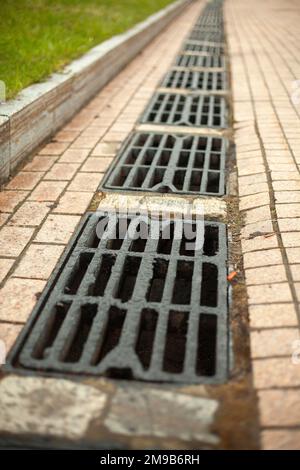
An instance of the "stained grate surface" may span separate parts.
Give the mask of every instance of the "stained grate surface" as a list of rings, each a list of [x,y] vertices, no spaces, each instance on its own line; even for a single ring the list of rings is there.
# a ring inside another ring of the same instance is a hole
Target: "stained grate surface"
[[[220,55],[224,54],[224,47],[222,46],[211,45],[204,42],[188,40],[184,45],[183,48],[186,51],[196,52],[203,55]]]
[[[126,216],[108,221],[105,214],[93,213],[86,217],[59,268],[43,293],[29,323],[22,332],[10,356],[11,367],[29,371],[97,376],[102,375],[117,378],[188,383],[217,382],[225,380],[227,375],[228,337],[227,324],[226,249],[225,225],[216,223],[205,223],[203,250],[197,251],[187,245],[186,228],[196,222],[185,222],[184,229],[178,232],[174,221],[159,232],[159,238],[151,236],[134,239],[136,231],[140,229],[136,219]],[[117,239],[113,234],[116,228],[120,229],[121,224],[127,234],[131,231],[130,237],[123,240]],[[100,240],[96,234],[96,226],[105,230]]]
[[[227,141],[223,138],[207,136],[177,136],[168,134],[152,133],[136,133],[123,148],[113,166],[103,182],[100,189],[132,190],[194,194],[213,195],[220,196],[225,194],[225,162],[227,146]]]
[[[170,70],[166,75],[162,83],[162,87],[171,88],[175,88],[195,90],[216,91],[226,91],[226,73],[224,72],[188,71],[174,70]]]
[[[176,58],[176,62],[175,62],[177,66],[188,67],[197,67],[218,68],[225,68],[225,60],[224,56],[218,55],[212,55],[202,56],[198,54],[182,54]]]
[[[198,95],[188,94],[188,95],[172,93],[156,93],[150,102],[141,120],[143,123],[161,124],[203,127],[225,128],[228,126],[226,101],[223,97],[204,95]]]

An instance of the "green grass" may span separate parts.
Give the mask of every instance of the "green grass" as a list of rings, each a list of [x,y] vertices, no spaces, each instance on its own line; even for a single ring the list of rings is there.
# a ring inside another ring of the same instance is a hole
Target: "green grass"
[[[43,80],[53,72],[59,70],[72,60],[78,57],[95,45],[111,37],[124,31],[153,13],[169,4],[175,0],[1,0],[0,11],[0,79],[6,84],[6,95],[7,99],[14,97],[20,90],[33,83]]]

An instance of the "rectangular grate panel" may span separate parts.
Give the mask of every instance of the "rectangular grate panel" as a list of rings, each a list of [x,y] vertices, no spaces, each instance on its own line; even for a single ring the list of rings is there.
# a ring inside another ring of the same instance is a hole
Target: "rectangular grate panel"
[[[225,91],[227,87],[226,84],[226,72],[198,71],[192,71],[170,70],[166,75],[162,83],[161,87],[172,88],[189,89],[194,91],[199,90],[212,91]]]
[[[173,93],[156,93],[150,102],[141,120],[145,123],[203,127],[226,128],[228,124],[227,121],[227,111],[226,102],[223,97],[204,95],[199,96],[191,94],[186,95]]]
[[[183,136],[155,133],[136,133],[121,150],[113,166],[105,178],[100,189],[144,191],[152,191],[164,193],[197,194],[222,196],[225,191],[225,165],[226,153],[228,144],[225,138],[206,136]]]
[[[135,237],[142,223],[133,216],[110,216],[95,213],[88,214],[69,247],[65,256],[42,295],[31,317],[11,353],[9,362],[14,371],[21,369],[28,372],[86,376],[106,376],[114,378],[183,383],[216,383],[226,379],[228,366],[227,295],[226,272],[226,226],[218,223],[205,223],[203,248],[198,251],[191,247],[191,241],[186,238],[187,229],[195,230],[195,221],[185,221],[179,232],[176,220],[170,221],[156,237],[145,235],[143,239]],[[113,234],[116,229],[125,231],[127,238],[119,239]],[[97,233],[105,231],[99,240]]]
[[[183,54],[178,56],[176,60],[176,65],[184,67],[196,67],[217,68],[225,68],[225,57],[220,55],[212,55],[202,56],[198,54]]]
[[[200,53],[204,55],[223,55],[224,53],[224,47],[222,46],[217,46],[211,45],[197,41],[195,41],[189,40],[191,41],[187,41],[184,45],[184,50],[187,51],[196,52]]]
[[[200,29],[198,30],[194,30],[190,33],[189,38],[190,40],[205,41],[209,42],[220,43],[224,42],[224,34],[221,32],[209,32],[203,31]]]

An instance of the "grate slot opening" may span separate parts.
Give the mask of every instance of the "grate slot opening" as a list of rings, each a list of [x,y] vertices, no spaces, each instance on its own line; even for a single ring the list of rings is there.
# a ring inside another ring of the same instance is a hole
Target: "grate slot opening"
[[[71,304],[69,303],[62,302],[54,306],[54,314],[50,316],[50,320],[48,321],[47,325],[39,339],[33,351],[32,356],[33,358],[38,360],[42,359],[46,359],[50,350],[53,345],[55,340],[66,317]]]
[[[118,186],[122,186],[125,182],[128,176],[131,169],[130,167],[122,167],[122,170],[114,177],[113,181],[113,185]]]
[[[196,367],[196,373],[201,376],[214,376],[216,373],[216,355],[217,333],[217,316],[212,314],[200,314],[199,326],[198,333],[198,345]]]
[[[64,362],[69,363],[75,363],[79,361],[84,350],[85,345],[88,339],[93,323],[95,317],[97,313],[98,305],[96,304],[88,304],[82,306],[80,310],[80,318],[77,326],[75,335],[67,352],[63,359]]]
[[[184,312],[171,310],[169,313],[165,347],[164,353],[163,364],[163,370],[167,372],[177,374],[183,371],[186,347],[187,334],[188,326],[188,313]]]
[[[178,261],[177,263],[176,276],[174,281],[174,285],[172,299],[172,304],[189,304],[191,299],[192,283],[194,264],[193,262],[182,261]]]
[[[116,291],[114,297],[119,299],[123,302],[127,302],[132,296],[136,282],[141,262],[141,258],[129,256],[127,256],[124,265],[118,286]]]
[[[218,270],[216,265],[209,263],[203,263],[202,268],[202,280],[201,295],[200,304],[204,306],[216,307],[218,303]]]
[[[124,323],[126,316],[126,310],[120,309],[114,306],[109,309],[108,318],[99,354],[92,363],[96,365],[100,363],[107,355],[111,351],[118,345],[121,335]],[[108,371],[106,375],[110,376]]]
[[[220,176],[219,173],[213,172],[208,172],[207,183],[206,191],[209,193],[218,193],[219,189],[220,180]]]
[[[142,364],[144,369],[147,370],[150,366],[157,323],[158,318],[158,314],[155,310],[151,309],[142,309],[140,320],[139,331],[135,351],[140,360]]]
[[[116,259],[114,255],[108,254],[104,254],[101,260],[101,264],[94,284],[90,287],[89,291],[89,295],[94,296],[104,296],[105,290],[109,280],[111,276],[112,268],[114,265]]]
[[[167,224],[163,229],[157,247],[157,253],[169,255],[171,253],[173,241],[174,239],[174,223],[170,222],[172,223]]]
[[[184,224],[183,227],[183,231],[181,243],[179,252],[181,256],[194,256],[195,254],[195,246],[194,246],[196,239],[197,232],[197,228],[196,224],[188,223],[190,224]]]
[[[80,253],[79,258],[76,263],[72,273],[67,281],[64,291],[67,294],[71,295],[75,295],[79,288],[89,266],[93,258],[94,254],[92,253],[88,253],[82,252],[84,253]]]
[[[213,256],[217,254],[219,249],[219,230],[217,226],[210,225],[206,225],[205,228],[205,232],[203,250],[204,255],[209,256]]]
[[[153,267],[153,274],[149,284],[148,292],[146,297],[148,302],[160,302],[162,298],[164,290],[166,277],[167,275],[169,262],[165,260],[161,259],[155,259]]]

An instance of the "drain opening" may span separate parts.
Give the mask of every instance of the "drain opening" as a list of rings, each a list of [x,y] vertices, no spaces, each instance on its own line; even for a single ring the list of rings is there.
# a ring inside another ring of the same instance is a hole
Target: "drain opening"
[[[141,120],[142,123],[160,124],[203,127],[224,128],[228,127],[226,102],[223,97],[204,95],[199,96],[190,94],[186,95],[171,93],[156,93],[150,102]]]
[[[105,177],[100,187],[104,189],[114,189],[152,191],[164,193],[169,192],[190,194],[188,193],[223,195],[225,190],[225,163],[227,148],[227,142],[224,138],[205,136],[170,136],[166,134],[158,134],[150,133],[146,134],[136,133],[121,150],[110,170]],[[118,175],[123,172],[124,166],[127,170],[127,178],[123,184],[115,184],[119,180]],[[148,153],[151,148],[151,159],[149,158],[146,173],[144,163],[144,155]],[[158,139],[160,143],[158,147],[153,148],[153,142]],[[131,158],[136,154],[137,149],[141,150],[135,161]],[[141,147],[143,141],[145,146]],[[129,166],[128,161],[132,162]]]
[[[199,53],[206,55],[221,56],[224,54],[224,46],[209,45],[203,42],[197,41],[189,40],[184,44],[183,49],[185,51],[190,51],[194,53],[196,52]]]
[[[196,67],[217,68],[225,68],[225,60],[224,56],[218,55],[212,55],[202,56],[198,54],[183,54],[178,56],[176,60],[176,65],[184,67]]]
[[[217,336],[218,329],[227,330],[226,254],[226,231],[224,224],[205,222],[203,249],[198,247],[187,254],[182,248],[184,237],[175,226],[178,222],[174,219],[169,225],[170,240],[163,240],[167,225],[159,230],[159,239],[147,237],[144,252],[137,252],[132,257],[131,241],[127,238],[119,249],[112,250],[107,248],[107,239],[103,234],[96,248],[91,247],[95,231],[102,214],[89,214],[84,223],[84,229],[80,228],[68,250],[65,261],[61,263],[59,270],[48,283],[45,291],[33,313],[33,319],[25,328],[24,332],[13,349],[8,360],[15,370],[21,369],[50,374],[55,373],[85,376],[106,376],[118,379],[187,383],[213,383],[225,380],[227,376],[227,340]],[[80,249],[93,255],[76,291],[64,292],[72,276],[72,268],[76,263]],[[97,274],[104,272],[105,282],[90,295],[91,284],[97,285]],[[125,218],[127,228],[135,221],[133,216],[119,216],[118,222]],[[193,229],[194,221],[185,221],[185,225]]]

